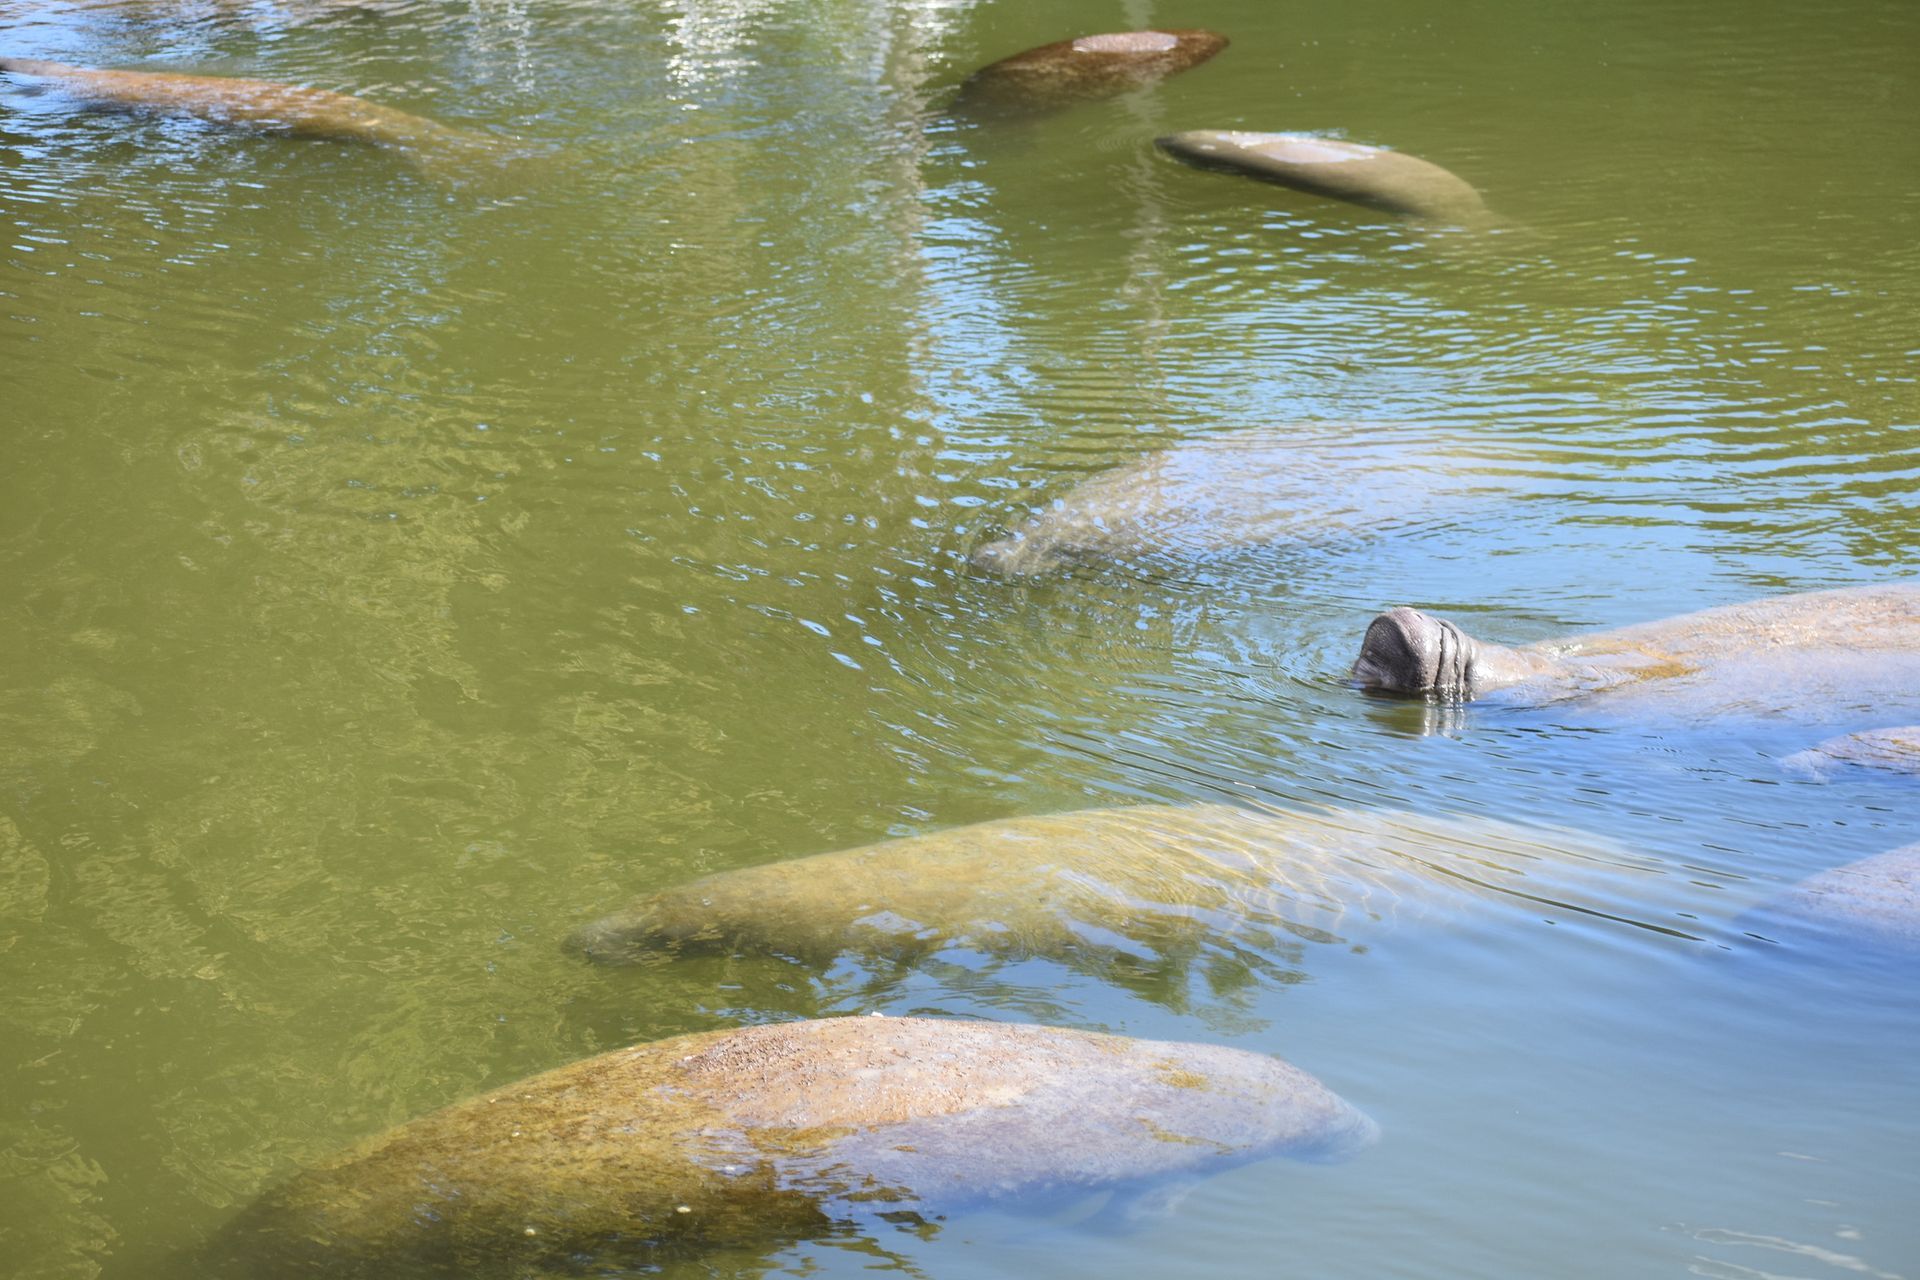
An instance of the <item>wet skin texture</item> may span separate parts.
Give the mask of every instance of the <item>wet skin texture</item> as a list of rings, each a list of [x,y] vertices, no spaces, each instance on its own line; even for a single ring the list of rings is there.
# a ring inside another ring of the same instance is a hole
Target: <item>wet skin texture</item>
[[[231,1226],[216,1251],[219,1274],[329,1277],[520,1274],[540,1267],[640,1264],[713,1243],[792,1241],[864,1214],[931,1214],[1005,1199],[1022,1203],[1210,1171],[1272,1154],[1339,1159],[1374,1139],[1374,1123],[1304,1072],[1272,1057],[1218,1046],[1154,1042],[1035,1026],[903,1018],[850,1017],[691,1035],[617,1051],[545,1073],[442,1110],[367,1141],[265,1195]]]
[[[1160,137],[1155,145],[1177,158],[1199,167],[1231,172],[1437,224],[1485,229],[1495,221],[1478,192],[1455,174],[1427,161],[1388,149],[1301,134],[1200,130]]]
[[[906,961],[952,944],[1016,959],[1042,955],[1101,975],[1116,956],[1143,957],[1171,971],[1242,941],[1264,956],[1293,943],[1330,942],[1384,919],[1445,913],[1492,902],[1566,904],[1569,910],[1617,911],[1607,896],[1619,890],[1638,903],[1657,897],[1662,878],[1617,846],[1567,831],[1529,829],[1486,819],[1444,818],[1389,811],[1278,812],[1213,805],[1145,805],[1009,819],[711,875],[644,898],[577,931],[570,946],[591,959],[615,964],[682,952],[773,952],[823,964],[844,953]]]
[[[458,158],[477,159],[496,149],[494,140],[347,95],[264,81],[225,77],[91,69],[40,60],[0,57],[0,72],[52,81],[66,94],[90,108],[189,117],[224,126],[249,128],[299,137],[356,142],[397,149],[426,169]]]
[[[1205,62],[1227,47],[1228,39],[1209,30],[1188,29],[1099,34],[1041,46],[990,64],[965,80],[954,103],[958,112],[988,115],[1043,112],[1132,90]]]
[[[1383,613],[1370,624],[1352,674],[1366,688],[1462,701],[1499,693],[1503,701],[1538,704],[1582,698],[1622,713],[1659,712],[1691,716],[1733,714],[1814,720],[1920,702],[1920,585],[1894,585],[1785,595],[1612,630],[1511,648],[1478,641],[1454,624],[1406,607]]]

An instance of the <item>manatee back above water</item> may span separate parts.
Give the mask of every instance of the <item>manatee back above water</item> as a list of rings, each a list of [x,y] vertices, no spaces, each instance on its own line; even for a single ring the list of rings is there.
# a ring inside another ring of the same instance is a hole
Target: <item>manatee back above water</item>
[[[1524,705],[1583,700],[1620,716],[1654,714],[1688,717],[1739,715],[1817,722],[1876,714],[1907,705],[1920,709],[1920,584],[1892,584],[1783,595],[1615,629],[1512,647],[1477,640],[1452,623],[1406,607],[1379,615],[1368,628],[1352,675],[1365,687],[1462,701],[1498,694],[1500,701]]]
[[[881,1213],[930,1214],[1004,1200],[1019,1205],[1198,1174],[1271,1154],[1336,1159],[1373,1140],[1375,1125],[1309,1074],[1269,1056],[1217,1046],[1155,1042],[1036,1026],[902,1018],[852,1017],[690,1035],[601,1055],[460,1103],[369,1140],[269,1193],[242,1215],[218,1244],[226,1274],[360,1276],[519,1274],[548,1265],[582,1269],[662,1259],[664,1248],[804,1239],[840,1220]]]
[[[1423,442],[1397,439],[1417,432],[1400,424],[1372,424],[1257,427],[1186,441],[1079,483],[1005,536],[976,548],[971,563],[980,570],[1012,577],[1036,576],[1086,563],[1192,561],[1264,546],[1323,545],[1405,531],[1469,500],[1495,482],[1491,474],[1476,474],[1461,455]]]
[[[1872,856],[1810,877],[1794,885],[1752,913],[1746,923],[1752,931],[1779,940],[1794,949],[1827,957],[1844,956],[1920,961],[1920,843]]]
[[[1130,31],[1083,36],[1030,49],[980,68],[963,83],[955,101],[955,110],[975,114],[1016,114],[1051,110],[1136,89],[1209,60],[1228,45],[1227,38],[1206,29]]]
[[[577,931],[570,946],[594,960],[619,963],[686,951],[775,952],[822,964],[843,953],[906,959],[952,944],[1007,957],[1045,956],[1096,969],[1119,953],[1179,966],[1197,952],[1244,942],[1334,942],[1380,919],[1452,911],[1489,900],[1618,916],[1646,909],[1679,879],[1608,842],[1564,831],[1525,828],[1489,819],[1435,817],[1381,810],[1316,813],[1247,810],[1225,805],[1148,805],[1008,819],[712,875],[650,895]]]
[[[1436,164],[1393,150],[1307,134],[1201,130],[1157,138],[1157,147],[1190,164],[1249,176],[1277,184],[1434,223],[1473,228],[1489,227],[1495,220],[1477,190],[1456,175]]]

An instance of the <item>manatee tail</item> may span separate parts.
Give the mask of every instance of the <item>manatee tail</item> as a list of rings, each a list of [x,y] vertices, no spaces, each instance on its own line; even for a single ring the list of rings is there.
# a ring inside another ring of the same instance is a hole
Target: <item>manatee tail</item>
[[[445,133],[409,143],[398,149],[415,172],[434,185],[449,190],[472,190],[484,194],[526,186],[542,157],[523,142],[486,135],[449,130]]]

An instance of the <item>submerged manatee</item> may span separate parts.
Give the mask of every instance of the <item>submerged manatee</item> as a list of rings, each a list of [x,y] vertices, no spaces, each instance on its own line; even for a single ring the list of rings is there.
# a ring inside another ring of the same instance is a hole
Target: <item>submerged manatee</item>
[[[1155,144],[1170,154],[1196,166],[1247,175],[1281,185],[1435,223],[1480,229],[1495,221],[1477,190],[1448,170],[1424,160],[1388,149],[1304,134],[1201,130],[1160,137]]]
[[[858,1216],[938,1213],[997,1201],[1021,1206],[1204,1173],[1272,1154],[1338,1159],[1373,1139],[1374,1123],[1309,1075],[1276,1058],[1226,1047],[1155,1042],[1036,1026],[905,1018],[851,1017],[682,1036],[581,1061],[449,1107],[367,1141],[267,1194],[233,1224],[215,1252],[263,1276],[523,1275],[548,1266],[579,1272],[661,1260],[662,1247],[797,1240]]]
[[[1449,910],[1486,897],[1616,915],[1634,909],[1605,901],[1609,890],[1632,878],[1636,903],[1651,898],[1656,869],[1604,841],[1484,819],[1444,818],[1389,811],[1279,812],[1214,805],[1146,805],[1007,819],[712,875],[654,894],[577,931],[569,945],[592,959],[617,963],[684,951],[770,951],[824,963],[843,953],[907,960],[950,944],[1008,957],[1044,956],[1092,968],[1119,954],[1178,959],[1255,930],[1305,941],[1331,942],[1374,919]]]
[[[1920,843],[1879,854],[1818,874],[1796,884],[1755,912],[1749,923],[1755,931],[1775,936],[1791,945],[1812,946],[1831,953],[1837,948],[1847,953],[1920,959]]]
[[[1012,577],[1035,576],[1089,562],[1186,561],[1279,544],[1324,544],[1406,529],[1468,496],[1475,484],[1438,449],[1390,439],[1404,428],[1371,423],[1334,436],[1318,423],[1312,427],[1252,428],[1187,441],[1088,479],[1029,518],[1009,536],[978,546],[970,557],[975,568]]]
[[[1364,687],[1465,701],[1498,692],[1506,702],[1537,703],[1589,697],[1621,710],[1669,710],[1686,714],[1723,713],[1820,718],[1842,711],[1862,712],[1903,702],[1920,705],[1920,584],[1840,589],[1775,597],[1612,630],[1510,648],[1474,640],[1453,624],[1410,608],[1396,608],[1373,619],[1352,675]]]
[[[66,94],[92,108],[196,118],[214,124],[249,128],[307,138],[351,141],[397,149],[418,167],[436,177],[451,176],[450,165],[498,154],[499,144],[491,138],[450,128],[436,122],[347,95],[265,81],[226,77],[93,69],[33,59],[0,57],[0,72],[51,80]]]
[[[1850,767],[1858,766],[1920,777],[1920,724],[1878,729],[1830,738],[1807,750],[1793,754],[1782,761],[1782,768],[1805,777],[1827,779]]]
[[[1186,29],[1165,31],[1150,30],[1091,35],[1038,47],[998,61],[978,70],[963,83],[955,103],[956,109],[981,113],[1043,111],[1126,92],[1209,60],[1227,46],[1228,39],[1208,30]]]

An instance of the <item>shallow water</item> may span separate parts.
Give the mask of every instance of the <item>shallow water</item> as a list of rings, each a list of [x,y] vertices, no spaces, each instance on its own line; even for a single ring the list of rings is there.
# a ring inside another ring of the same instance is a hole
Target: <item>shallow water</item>
[[[392,153],[85,112],[26,82],[0,83],[0,566],[0,1253],[21,1276],[152,1276],[273,1180],[357,1137],[478,1089],[636,1039],[791,1016],[883,1010],[1016,1018],[1282,1052],[1378,1118],[1383,1142],[1346,1166],[1260,1163],[1210,1181],[1132,1230],[986,1216],[673,1264],[691,1274],[1240,1275],[1258,1257],[1306,1274],[1904,1277],[1920,1272],[1920,1030],[1908,983],[1880,972],[1800,970],[1742,932],[1740,912],[1800,875],[1920,838],[1920,788],[1868,770],[1807,783],[1777,761],[1835,732],[1920,719],[1920,705],[1836,708],[1826,724],[1605,722],[1566,708],[1442,710],[1360,696],[1341,679],[1375,610],[1416,603],[1508,644],[1794,589],[1911,580],[1920,569],[1919,9],[1907,3],[1349,6],[870,3],[181,3],[0,4],[0,52],[102,66],[241,74],[339,90],[516,142],[511,163],[435,183]],[[1628,887],[1599,915],[1539,904],[1172,983],[946,952],[909,969],[757,959],[595,970],[560,951],[568,930],[634,895],[704,873],[989,818],[1145,800],[1396,807],[1554,823],[1612,836],[1668,869],[1657,907]],[[1417,534],[1012,585],[967,572],[965,552],[1085,475],[1208,432],[1288,422],[1359,423],[1399,441],[1465,447],[1488,475],[1486,502],[1421,521]],[[1509,226],[1483,238],[1418,232],[1368,212],[1177,165],[1150,140],[1182,128],[1320,130],[1408,149],[1472,180]],[[971,67],[1062,35],[1164,23],[1224,30],[1230,50],[1149,92],[1020,124],[953,121],[938,108]]]

